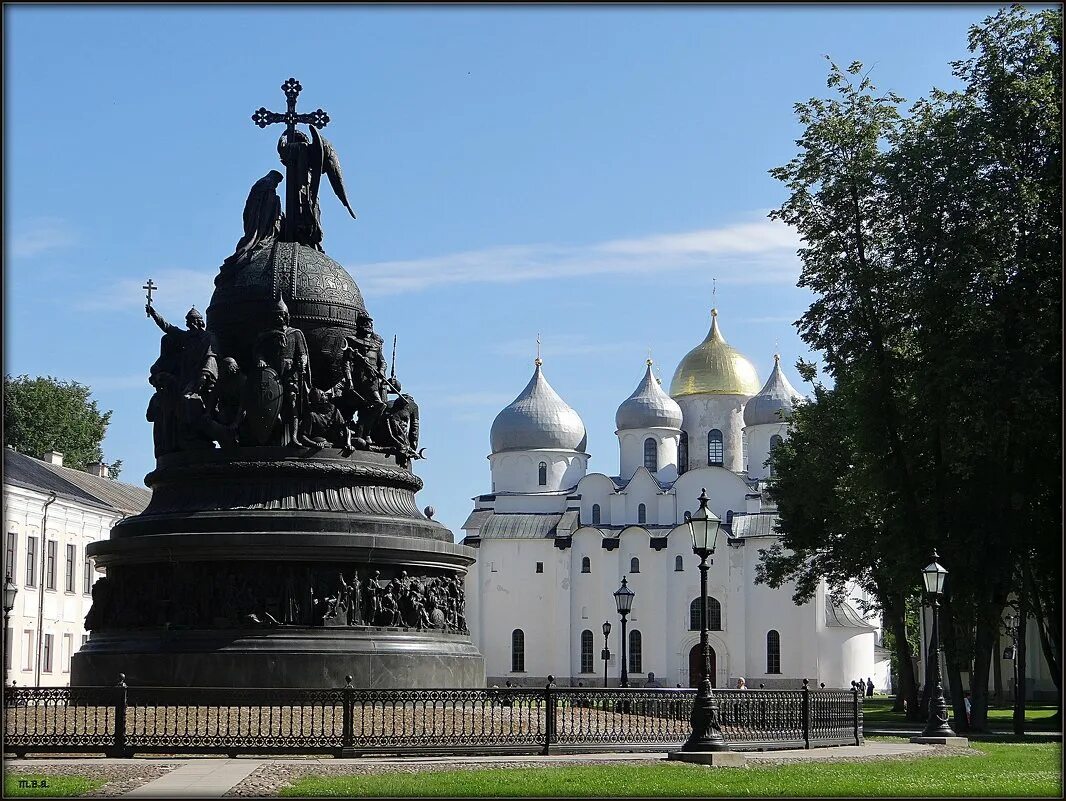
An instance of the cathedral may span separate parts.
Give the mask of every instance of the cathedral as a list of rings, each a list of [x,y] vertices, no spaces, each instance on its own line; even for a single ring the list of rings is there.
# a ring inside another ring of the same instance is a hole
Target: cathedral
[[[828,687],[849,687],[852,680],[871,677],[879,690],[887,687],[889,664],[877,618],[863,619],[858,593],[841,604],[833,603],[823,582],[810,602],[796,606],[791,583],[775,589],[754,582],[760,551],[775,543],[775,508],[764,492],[773,470],[770,458],[774,445],[787,435],[787,417],[802,397],[788,382],[776,357],[772,375],[762,384],[752,363],[725,341],[714,309],[708,334],[678,365],[667,393],[653,374],[651,359],[632,394],[619,404],[616,415],[619,461],[617,475],[587,472],[586,431],[581,418],[550,386],[539,357],[527,386],[495,417],[490,434],[491,492],[475,497],[475,508],[464,524],[464,543],[479,550],[466,581],[468,626],[485,660],[488,685],[543,685],[552,674],[559,685],[618,686],[625,666],[630,686],[695,686],[701,677],[699,569],[684,520],[705,488],[710,508],[722,521],[708,576],[708,614],[712,681],[715,687],[734,687],[742,676],[749,687],[794,688],[805,678]],[[623,580],[635,594],[624,640],[614,596]]]

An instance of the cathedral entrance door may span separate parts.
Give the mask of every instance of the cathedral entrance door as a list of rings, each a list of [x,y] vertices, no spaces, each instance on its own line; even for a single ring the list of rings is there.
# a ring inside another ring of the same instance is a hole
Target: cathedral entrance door
[[[690,687],[697,687],[702,680],[703,676],[703,663],[701,647],[698,643],[690,649],[689,658],[689,679]],[[710,649],[710,677],[712,687],[716,687],[716,654],[712,646]]]

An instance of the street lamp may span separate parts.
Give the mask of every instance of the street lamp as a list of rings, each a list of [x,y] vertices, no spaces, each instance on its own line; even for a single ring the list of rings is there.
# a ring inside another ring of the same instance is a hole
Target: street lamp
[[[729,750],[719,725],[711,682],[710,649],[708,635],[707,584],[707,559],[714,553],[721,522],[708,508],[708,499],[704,487],[699,498],[699,507],[694,514],[686,515],[686,525],[691,536],[693,551],[700,559],[701,615],[701,630],[700,641],[703,663],[703,674],[691,713],[692,732],[682,747],[682,752],[716,752]]]
[[[605,640],[605,645],[603,651],[602,649],[601,657],[604,662],[604,687],[608,688],[608,663],[610,658],[609,643],[608,639],[612,626],[609,621],[605,621],[602,626],[602,629]]]
[[[929,599],[932,613],[931,632],[931,641],[929,647],[929,657],[932,661],[933,694],[930,698],[929,719],[921,737],[957,737],[948,724],[948,711],[943,691],[939,657],[939,641],[938,618],[939,599],[943,592],[945,580],[948,571],[936,561],[938,557],[934,549],[932,562],[922,570],[923,583],[926,595]]]
[[[5,643],[4,646],[5,653],[4,672],[4,685],[6,686],[8,678],[8,670],[7,666],[10,655],[8,652],[12,644],[6,641],[9,624],[9,616],[15,605],[15,600],[18,590],[9,572],[7,576],[3,589],[3,600]]]
[[[627,617],[631,610],[635,594],[627,585],[627,579],[623,576],[620,588],[613,593],[615,600],[617,612],[621,617],[621,662],[620,687],[628,688],[628,675],[626,659],[626,635]]]

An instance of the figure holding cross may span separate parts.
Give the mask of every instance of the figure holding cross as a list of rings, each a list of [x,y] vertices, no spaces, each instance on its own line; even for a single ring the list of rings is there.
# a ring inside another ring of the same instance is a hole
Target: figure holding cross
[[[324,171],[335,193],[354,219],[355,214],[347,200],[339,160],[332,146],[318,131],[329,123],[329,116],[320,109],[310,113],[296,113],[296,103],[303,86],[294,78],[290,78],[281,87],[287,98],[287,111],[283,113],[273,112],[261,107],[251,116],[254,123],[262,128],[275,123],[286,123],[286,130],[279,139],[277,149],[282,163],[286,168],[285,218],[281,237],[282,241],[295,242],[321,250],[322,233],[318,197],[321,176]],[[298,123],[307,124],[310,130],[310,138],[296,128]]]

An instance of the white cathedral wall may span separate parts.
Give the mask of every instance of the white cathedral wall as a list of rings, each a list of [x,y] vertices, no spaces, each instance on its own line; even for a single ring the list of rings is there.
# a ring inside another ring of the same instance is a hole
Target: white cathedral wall
[[[583,525],[592,525],[593,513],[592,505],[600,505],[600,525],[611,525],[611,510],[610,497],[615,493],[615,486],[612,480],[599,472],[583,476],[575,492],[580,495],[580,519]]]
[[[506,451],[489,455],[492,492],[527,492],[532,493],[563,489],[576,486],[585,473],[585,467],[588,456],[574,451],[550,449],[533,449],[524,451]],[[546,466],[546,485],[539,484],[539,465],[542,461]]]
[[[628,481],[638,469],[644,465],[644,442],[650,438],[655,440],[657,452],[657,468],[656,475],[661,481],[672,482],[678,476],[678,450],[680,435],[680,430],[662,427],[635,429],[615,432],[619,440],[619,477]]]
[[[724,522],[728,511],[743,512],[746,508],[746,497],[751,491],[743,479],[723,468],[706,466],[686,472],[675,482],[671,490],[676,502],[675,523],[683,520],[685,511],[694,512],[699,506],[698,500],[702,488],[706,488],[709,501],[709,508]]]
[[[707,438],[709,430],[716,429],[722,431],[724,462],[722,466],[737,473],[743,470],[743,407],[747,396],[718,394],[701,394],[675,398],[683,413],[683,429],[688,435],[688,451],[689,469],[707,466]]]
[[[772,435],[778,435],[783,438],[787,437],[787,424],[782,422],[745,427],[744,433],[747,443],[748,462],[746,466],[746,474],[754,478],[764,479],[769,477],[769,471],[765,463],[768,458],[770,448],[769,443]]]

